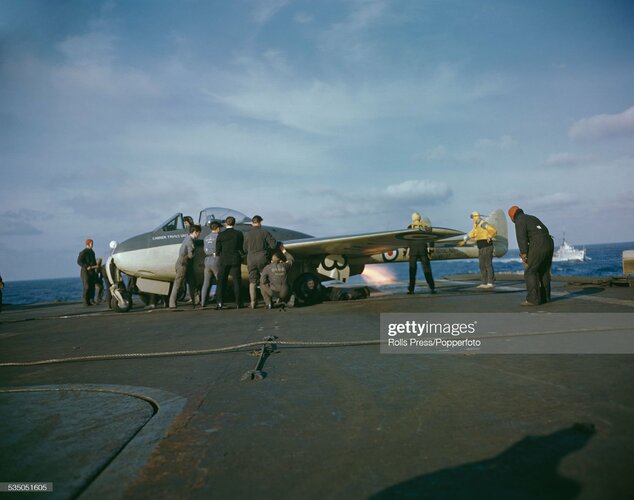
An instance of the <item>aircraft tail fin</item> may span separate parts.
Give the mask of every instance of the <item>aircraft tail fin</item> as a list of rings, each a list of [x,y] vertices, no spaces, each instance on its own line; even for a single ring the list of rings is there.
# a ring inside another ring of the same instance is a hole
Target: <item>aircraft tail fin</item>
[[[499,257],[505,255],[508,249],[508,227],[505,213],[500,209],[495,209],[489,216],[485,218],[497,231],[497,235],[494,239],[494,256]]]

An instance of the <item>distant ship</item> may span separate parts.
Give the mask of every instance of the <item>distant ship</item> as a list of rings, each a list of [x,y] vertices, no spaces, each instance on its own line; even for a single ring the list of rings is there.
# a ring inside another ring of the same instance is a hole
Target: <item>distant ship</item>
[[[553,262],[563,262],[572,261],[581,262],[586,260],[586,248],[578,249],[568,243],[565,238],[565,233],[564,233],[560,247],[554,252],[553,258]]]

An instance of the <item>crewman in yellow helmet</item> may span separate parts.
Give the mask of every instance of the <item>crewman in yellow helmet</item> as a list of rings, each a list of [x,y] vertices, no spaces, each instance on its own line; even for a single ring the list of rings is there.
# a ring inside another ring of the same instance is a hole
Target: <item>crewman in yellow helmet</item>
[[[469,239],[475,240],[479,251],[479,264],[481,275],[481,283],[477,288],[494,289],[494,271],[492,262],[493,256],[493,239],[497,233],[496,229],[482,218],[479,212],[475,211],[469,215],[473,222],[473,229],[465,237],[465,242]]]
[[[433,250],[433,241],[429,245],[424,240],[418,239],[411,239],[409,246],[409,279],[408,294],[413,294],[415,289],[417,268],[417,261],[420,260],[423,268],[425,278],[432,294],[436,293],[435,290],[435,285],[432,273],[430,261],[430,255]],[[411,218],[411,223],[407,228],[414,229],[423,229],[430,226],[428,220],[423,219],[418,212],[413,212]]]

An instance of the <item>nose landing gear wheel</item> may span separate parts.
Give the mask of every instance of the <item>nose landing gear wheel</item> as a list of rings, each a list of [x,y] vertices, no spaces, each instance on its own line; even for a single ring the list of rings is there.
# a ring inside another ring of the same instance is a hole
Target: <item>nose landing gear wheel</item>
[[[132,298],[129,292],[125,291],[121,291],[122,296],[124,300],[124,304],[120,304],[116,297],[112,296],[111,301],[111,308],[116,312],[127,312],[131,309],[132,305]]]

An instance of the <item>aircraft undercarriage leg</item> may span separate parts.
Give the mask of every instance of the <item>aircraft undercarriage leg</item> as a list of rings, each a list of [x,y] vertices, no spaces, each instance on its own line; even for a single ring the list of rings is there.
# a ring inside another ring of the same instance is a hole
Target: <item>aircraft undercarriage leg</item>
[[[116,266],[111,256],[109,257],[106,265],[107,277],[112,298],[111,299],[110,307],[117,312],[128,312],[132,306],[132,298],[131,293],[127,290],[122,278],[120,270]]]

